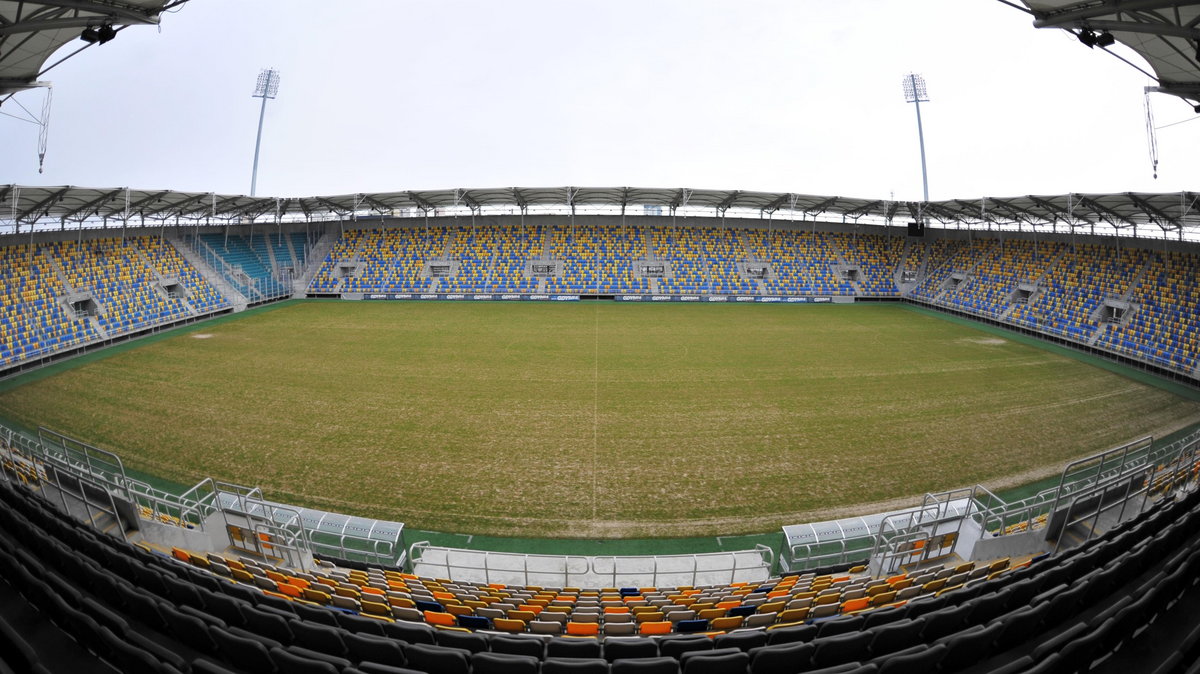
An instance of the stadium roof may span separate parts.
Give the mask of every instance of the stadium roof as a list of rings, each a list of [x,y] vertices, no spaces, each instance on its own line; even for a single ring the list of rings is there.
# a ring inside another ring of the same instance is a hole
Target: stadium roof
[[[269,223],[292,221],[350,220],[387,217],[519,214],[607,214],[753,217],[880,224],[921,219],[934,227],[1068,231],[1083,227],[1089,233],[1200,240],[1200,192],[1159,193],[1075,194],[1044,196],[991,197],[925,202],[911,202],[788,193],[678,188],[575,187],[424,190],[307,197],[262,197],[122,188],[30,187],[0,184],[0,233],[123,225],[137,226]]]
[[[96,43],[79,40],[86,29],[99,29],[109,26],[118,31],[129,25],[157,24],[161,13],[187,0],[44,0],[40,1],[0,0],[0,97],[26,89],[45,85],[37,79],[63,60]],[[47,65],[51,58],[62,46],[78,39],[78,48]],[[103,39],[99,33],[93,33],[92,37]]]
[[[1039,28],[1058,28],[1074,33],[1089,47],[1107,49],[1103,42],[1095,42],[1099,34],[1108,33],[1118,42],[1133,50],[1147,62],[1150,72],[1136,64],[1131,64],[1158,82],[1158,86],[1150,90],[1178,96],[1190,102],[1200,113],[1200,2],[1188,2],[1153,0],[1021,0],[1035,18],[1034,25]]]

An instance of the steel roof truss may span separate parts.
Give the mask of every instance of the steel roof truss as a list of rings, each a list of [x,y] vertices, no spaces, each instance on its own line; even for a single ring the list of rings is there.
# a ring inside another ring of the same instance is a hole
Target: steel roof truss
[[[70,211],[65,212],[62,216],[67,219],[75,219],[76,216],[82,213],[85,220],[88,216],[98,214],[103,204],[117,195],[123,193],[124,189],[116,189],[104,193],[100,196],[84,203],[78,207]]]

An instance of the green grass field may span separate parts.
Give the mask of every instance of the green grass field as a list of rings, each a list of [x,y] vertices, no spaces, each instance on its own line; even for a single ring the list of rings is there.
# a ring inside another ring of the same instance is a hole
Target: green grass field
[[[1200,404],[1047,350],[897,305],[849,306],[298,302],[243,318],[207,325],[82,365],[0,394],[0,414],[31,426],[44,425],[116,451],[134,468],[189,485],[206,476],[262,488],[269,499],[400,521],[417,528],[481,534],[589,538],[728,534],[770,531],[778,526],[901,505],[926,492],[979,483],[1000,486],[1057,472],[1066,461],[1151,432],[1157,435],[1200,421]]]

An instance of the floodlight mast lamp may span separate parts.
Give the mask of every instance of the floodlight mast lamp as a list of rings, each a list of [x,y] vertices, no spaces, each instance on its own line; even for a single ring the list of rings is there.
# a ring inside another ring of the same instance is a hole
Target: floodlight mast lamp
[[[903,79],[903,87],[906,101],[915,104],[917,120],[920,149],[924,201],[928,203],[929,197],[926,162],[920,106],[920,102],[929,102],[925,82],[922,75],[911,73]]]
[[[256,190],[257,174],[266,101],[275,98],[278,92],[279,84],[279,71],[272,69],[266,69],[260,72],[252,97],[258,97],[262,99],[254,155],[250,196],[255,196]]]

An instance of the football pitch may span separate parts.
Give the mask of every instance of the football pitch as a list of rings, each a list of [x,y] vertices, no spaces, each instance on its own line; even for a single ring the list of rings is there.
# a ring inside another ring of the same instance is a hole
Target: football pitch
[[[1200,421],[1199,403],[1006,335],[897,305],[836,306],[578,303],[456,303],[304,301],[197,326],[0,393],[0,414],[34,428],[41,424],[119,453],[128,466],[190,486],[205,476],[261,488],[271,500],[397,521],[422,529],[491,535],[590,538],[714,535],[772,531],[783,525],[906,506],[924,493],[980,483],[997,489],[1059,472],[1065,462],[1147,434],[1160,435]]]

